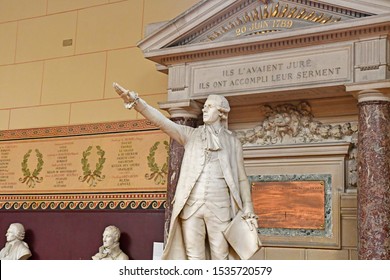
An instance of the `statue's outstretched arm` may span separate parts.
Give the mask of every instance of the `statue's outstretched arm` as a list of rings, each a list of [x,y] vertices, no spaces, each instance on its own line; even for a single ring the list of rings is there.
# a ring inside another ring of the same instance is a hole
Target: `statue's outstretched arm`
[[[128,90],[124,88],[117,83],[113,83],[113,87],[120,97],[124,100],[125,104],[125,108],[129,109],[133,108],[158,127],[172,138],[179,142],[180,144],[185,145],[189,137],[189,134],[192,128],[183,126],[175,123],[170,120],[155,108],[149,105],[143,100],[139,98],[137,93]]]

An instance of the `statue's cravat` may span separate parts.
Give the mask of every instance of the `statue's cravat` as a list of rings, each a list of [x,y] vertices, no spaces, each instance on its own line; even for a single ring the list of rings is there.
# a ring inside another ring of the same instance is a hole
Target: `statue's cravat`
[[[205,133],[206,146],[206,150],[213,151],[217,151],[222,149],[221,144],[218,136],[222,128],[218,131],[214,131],[213,127],[210,125],[205,125],[204,133]]]

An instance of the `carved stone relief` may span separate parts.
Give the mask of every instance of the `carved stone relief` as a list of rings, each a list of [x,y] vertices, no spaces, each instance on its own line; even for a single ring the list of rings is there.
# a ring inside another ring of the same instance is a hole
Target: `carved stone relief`
[[[278,105],[273,107],[264,104],[261,108],[265,116],[264,120],[252,129],[234,131],[244,146],[261,146],[287,144],[301,144],[310,143],[333,142],[341,141],[346,142],[350,142],[351,146],[347,160],[346,174],[347,180],[347,188],[351,189],[355,189],[357,185],[357,164],[356,160],[357,154],[357,134],[358,130],[357,123],[353,122],[326,124],[316,120],[312,114],[310,105],[306,102],[302,102],[297,105],[287,104]]]

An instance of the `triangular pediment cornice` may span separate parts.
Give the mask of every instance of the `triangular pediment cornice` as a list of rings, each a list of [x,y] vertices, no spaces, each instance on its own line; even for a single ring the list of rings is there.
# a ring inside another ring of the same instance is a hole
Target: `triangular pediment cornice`
[[[288,0],[270,1],[255,1],[247,1],[222,15],[214,18],[207,26],[202,25],[189,34],[178,39],[165,47],[171,47],[202,42],[219,41],[233,39],[240,37],[255,36],[259,36],[270,33],[300,29],[313,26],[330,24],[350,19],[370,16],[371,14],[364,12],[354,11],[343,8],[326,5],[313,1]]]
[[[390,7],[383,7],[375,5],[363,5],[361,1],[356,4],[346,1],[337,1],[329,0],[323,1],[301,0],[206,0],[200,2],[176,18],[170,21],[141,41],[138,45],[143,51],[146,57],[162,65],[166,65],[189,61],[201,60],[205,57],[213,57],[218,58],[230,55],[234,53],[238,55],[302,45],[331,41],[340,41],[365,34],[388,34],[390,27]]]

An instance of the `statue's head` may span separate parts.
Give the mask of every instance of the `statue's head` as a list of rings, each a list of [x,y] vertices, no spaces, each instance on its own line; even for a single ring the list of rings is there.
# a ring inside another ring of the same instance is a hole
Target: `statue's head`
[[[116,226],[110,225],[105,228],[103,235],[103,246],[105,247],[109,247],[118,242],[119,242],[120,236],[120,230]]]
[[[9,227],[6,234],[7,240],[8,241],[12,241],[16,239],[21,240],[23,240],[25,236],[25,231],[24,226],[20,223],[12,223]]]
[[[229,102],[228,101],[224,96],[220,95],[209,95],[205,103],[202,112],[203,110],[203,119],[204,123],[208,124],[213,123],[219,120],[221,121],[223,125],[227,128],[227,124],[228,114],[230,110]]]

